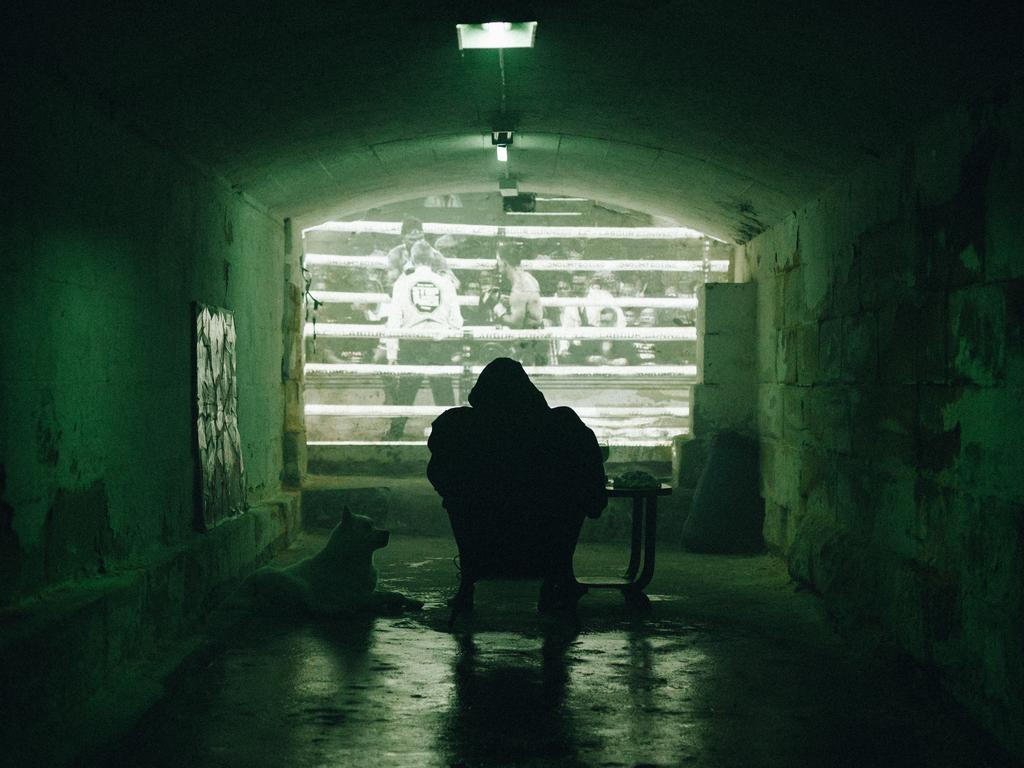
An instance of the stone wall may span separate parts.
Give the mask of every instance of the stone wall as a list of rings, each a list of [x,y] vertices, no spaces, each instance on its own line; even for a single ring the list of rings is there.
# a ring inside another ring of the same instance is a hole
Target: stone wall
[[[767,503],[766,539],[787,556],[793,575],[818,589],[842,618],[861,628],[879,628],[922,662],[939,668],[955,693],[1016,752],[1024,754],[1024,443],[1018,435],[1024,424],[1024,100],[1020,87],[938,119],[898,153],[873,160],[845,181],[746,246],[747,265],[758,292],[758,424],[762,448],[762,489]]]
[[[693,438],[707,442],[717,432],[729,430],[752,435],[757,427],[755,418],[757,394],[755,336],[757,291],[754,283],[710,283],[698,286],[697,337],[697,356],[699,368],[699,383],[693,387]]]

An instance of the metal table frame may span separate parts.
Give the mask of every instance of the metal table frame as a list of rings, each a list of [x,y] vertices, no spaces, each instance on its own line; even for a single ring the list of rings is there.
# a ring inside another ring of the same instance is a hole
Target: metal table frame
[[[647,609],[651,603],[643,591],[650,582],[654,573],[657,526],[657,497],[671,495],[673,488],[663,483],[656,487],[642,488],[617,488],[611,485],[606,488],[609,498],[632,498],[632,521],[629,562],[622,577],[583,577],[576,580],[587,589],[619,589],[629,606]]]

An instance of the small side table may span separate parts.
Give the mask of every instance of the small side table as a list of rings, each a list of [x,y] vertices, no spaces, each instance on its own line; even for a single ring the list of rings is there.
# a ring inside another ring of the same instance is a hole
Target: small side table
[[[609,485],[606,489],[610,498],[632,498],[632,523],[629,562],[622,577],[583,577],[576,580],[587,589],[619,589],[630,607],[648,609],[651,603],[642,590],[650,583],[654,573],[657,524],[657,497],[671,495],[673,488],[666,483],[656,487],[636,488],[622,488]]]

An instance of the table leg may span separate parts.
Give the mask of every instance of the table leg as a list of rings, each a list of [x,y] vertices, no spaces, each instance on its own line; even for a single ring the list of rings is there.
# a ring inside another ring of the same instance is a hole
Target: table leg
[[[653,576],[655,561],[657,497],[652,495],[647,498],[646,503],[643,568],[635,583],[637,589],[641,590],[649,584]]]
[[[628,581],[632,582],[635,578],[640,566],[641,540],[643,529],[642,498],[638,496],[633,498],[630,560],[623,577]]]

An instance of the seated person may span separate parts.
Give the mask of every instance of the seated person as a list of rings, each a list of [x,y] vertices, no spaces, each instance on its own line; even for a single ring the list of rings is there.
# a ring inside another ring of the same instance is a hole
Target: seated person
[[[638,363],[636,348],[633,342],[624,340],[593,340],[589,339],[581,342],[579,346],[575,348],[575,356],[577,362],[593,365],[611,365],[618,366],[633,365]],[[617,316],[612,307],[606,307],[601,310],[599,322],[600,326],[610,328],[620,327]]]
[[[473,584],[479,577],[543,577],[539,608],[572,607],[582,590],[572,572],[572,557],[584,517],[598,517],[607,502],[601,451],[595,436],[570,407],[551,408],[517,361],[499,357],[486,365],[469,395],[470,407],[449,408],[434,421],[428,444],[431,454],[427,474],[449,515],[460,555],[461,579],[455,606],[471,606]]]

